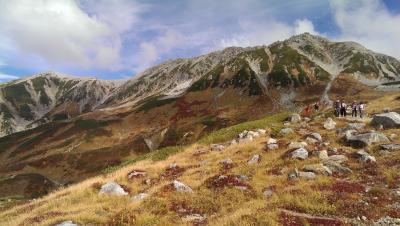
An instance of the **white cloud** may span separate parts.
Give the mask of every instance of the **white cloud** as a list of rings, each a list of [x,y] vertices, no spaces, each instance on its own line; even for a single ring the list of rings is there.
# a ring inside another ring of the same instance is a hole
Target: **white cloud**
[[[398,44],[400,39],[400,14],[395,15],[388,11],[388,10],[382,2],[378,0],[354,0],[350,1],[344,0],[331,0],[330,3],[333,10],[336,23],[341,32],[338,39],[343,40],[359,42],[368,48],[378,52],[384,53],[395,57],[400,58],[400,45]]]
[[[0,0],[0,41],[5,41],[9,44],[6,49],[0,48],[2,52],[7,51],[8,55],[13,56],[15,59],[8,59],[10,65],[13,60],[24,61],[32,62],[32,57],[50,66],[65,66],[96,69],[118,70],[123,67],[121,60],[122,37],[135,22],[136,15],[140,10],[140,6],[131,1],[126,0],[116,1],[84,1],[80,2],[76,0]],[[30,67],[36,67],[33,65],[24,65]],[[84,12],[83,8],[89,10]]]
[[[305,33],[307,32],[312,34],[319,35],[319,33],[314,29],[314,25],[313,24],[310,20],[306,19],[302,19],[300,20],[296,20],[295,24],[294,33],[294,34],[298,35],[299,34]]]
[[[0,72],[0,82],[5,81],[11,80],[18,79],[18,77],[13,75],[4,74]]]

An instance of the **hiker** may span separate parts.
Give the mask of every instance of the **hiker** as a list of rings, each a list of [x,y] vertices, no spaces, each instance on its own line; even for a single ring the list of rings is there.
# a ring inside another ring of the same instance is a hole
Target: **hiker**
[[[315,111],[319,111],[320,103],[318,102],[317,101],[314,105],[314,109]]]
[[[346,117],[347,113],[347,105],[343,100],[341,103],[341,110],[340,108],[341,115],[342,117]]]
[[[356,101],[353,101],[352,106],[351,104],[352,112],[352,117],[357,117],[357,116],[358,108],[357,110],[358,106],[358,105]]]
[[[339,117],[340,113],[340,106],[341,104],[339,100],[335,100],[337,101],[334,103],[334,113],[336,117]]]
[[[361,103],[358,105],[359,114],[360,118],[363,118],[364,114],[365,104],[363,102],[359,102]]]

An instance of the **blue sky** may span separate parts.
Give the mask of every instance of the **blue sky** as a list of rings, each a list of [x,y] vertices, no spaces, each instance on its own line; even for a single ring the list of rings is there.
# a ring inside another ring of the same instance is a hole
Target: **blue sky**
[[[283,40],[293,35],[306,32],[322,35],[334,40],[350,40],[359,42],[368,48],[400,58],[400,0],[394,0],[258,0],[74,0],[0,0],[0,82],[6,81],[45,71],[55,71],[80,76],[94,76],[104,79],[120,79],[134,76],[149,67],[166,60],[182,57],[191,57],[232,46],[250,46],[268,44],[278,40]]]

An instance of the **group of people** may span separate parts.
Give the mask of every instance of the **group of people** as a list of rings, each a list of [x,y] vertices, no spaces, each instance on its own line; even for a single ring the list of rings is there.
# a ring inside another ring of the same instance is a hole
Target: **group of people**
[[[334,104],[334,112],[336,117],[346,117],[347,115],[348,105],[342,100],[337,100]],[[362,102],[357,103],[356,101],[352,101],[354,102],[349,106],[351,107],[352,117],[358,117],[363,118],[364,114],[365,104]]]

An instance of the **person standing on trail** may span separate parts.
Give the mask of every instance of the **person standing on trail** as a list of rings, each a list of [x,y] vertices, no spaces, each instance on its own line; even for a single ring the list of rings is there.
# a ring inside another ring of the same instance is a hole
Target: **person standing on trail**
[[[336,117],[339,117],[340,115],[340,108],[341,104],[339,100],[335,100],[337,101],[334,103],[334,113]]]
[[[356,102],[357,101],[353,101],[352,106],[351,104],[352,112],[352,117],[357,117],[357,116],[358,108],[357,110],[358,106]]]
[[[342,117],[346,117],[347,113],[347,105],[343,100],[341,103],[341,115]]]
[[[359,106],[358,104],[358,107],[360,118],[363,118],[364,115],[365,105],[363,102],[360,102]]]

